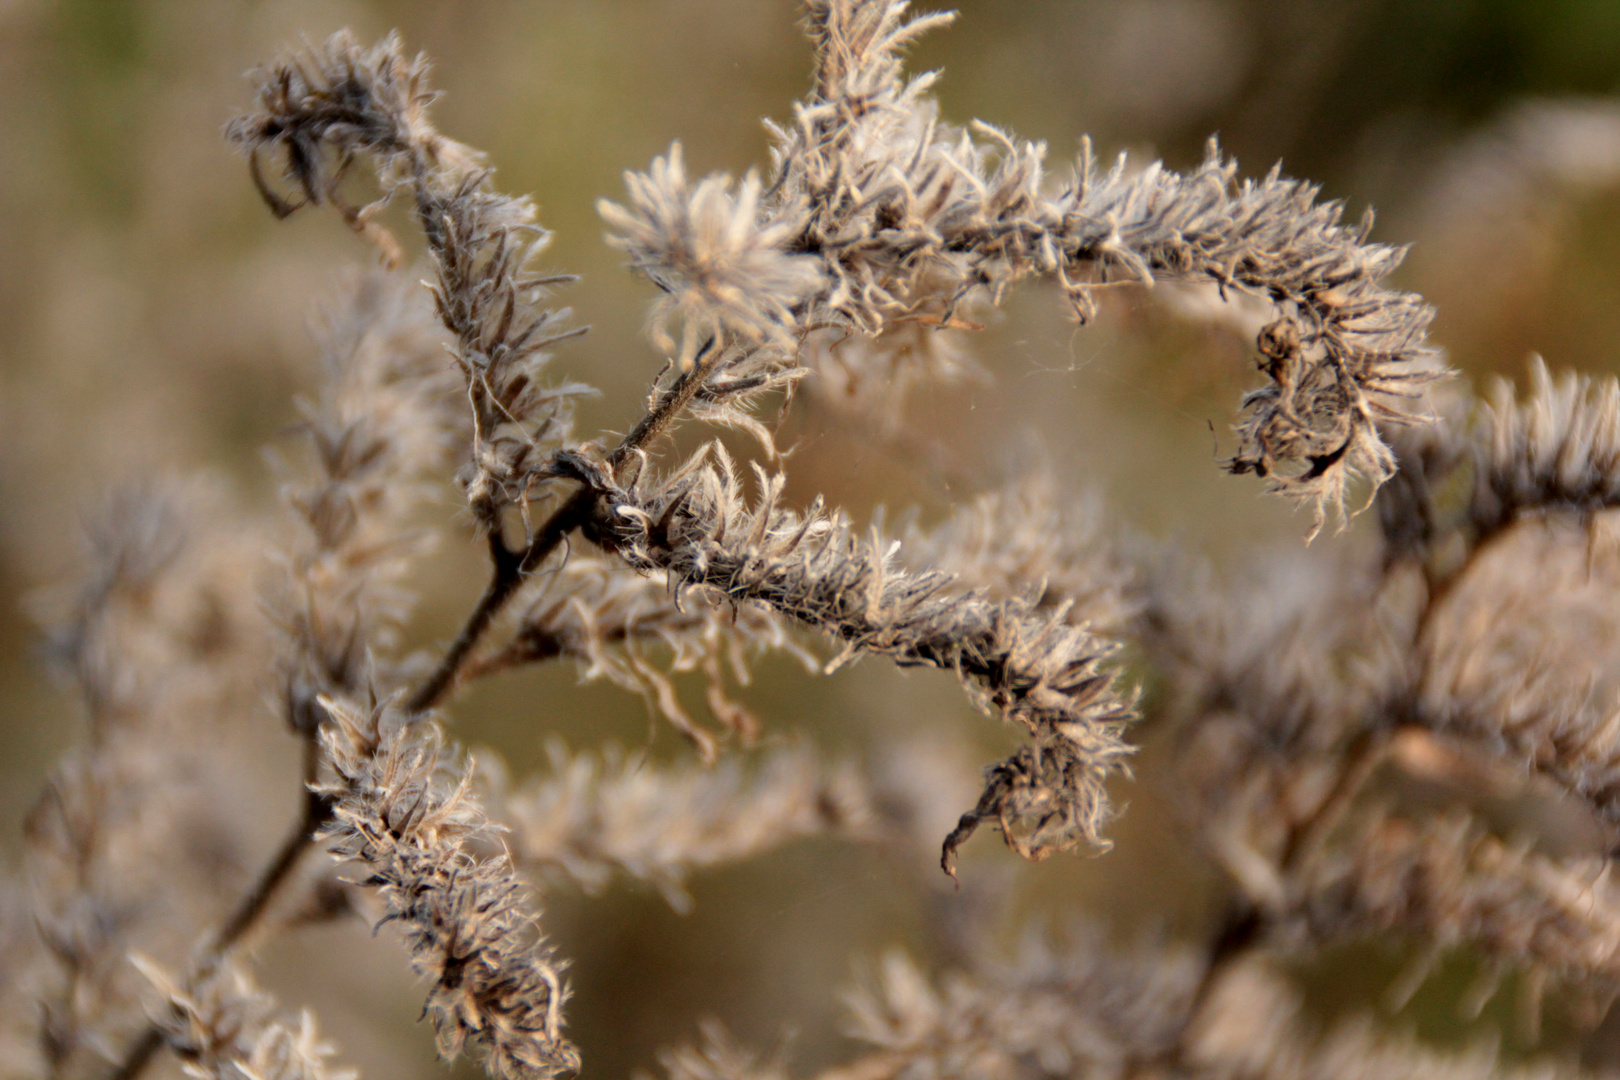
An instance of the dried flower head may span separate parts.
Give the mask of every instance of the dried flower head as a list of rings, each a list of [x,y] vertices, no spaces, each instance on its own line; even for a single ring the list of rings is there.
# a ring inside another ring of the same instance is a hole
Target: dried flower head
[[[136,956],[133,963],[163,997],[155,1020],[167,1043],[184,1064],[185,1074],[198,1080],[358,1080],[356,1070],[331,1067],[334,1048],[319,1038],[312,1014],[305,1010],[294,1027],[274,1017],[278,1006],[273,996],[258,989],[244,970],[233,965],[219,969],[194,986],[181,985],[173,974],[148,958]]]
[[[1567,372],[1555,381],[1542,360],[1537,356],[1531,361],[1529,398],[1521,404],[1515,401],[1512,383],[1498,380],[1489,404],[1485,407],[1475,450],[1476,484],[1470,516],[1483,535],[1510,523],[1520,513],[1533,509],[1576,511],[1588,515],[1620,504],[1620,382],[1613,377],[1596,379]]]
[[[393,281],[372,274],[353,280],[327,312],[318,337],[324,368],[320,396],[302,406],[309,453],[306,460],[277,460],[284,477],[282,496],[298,527],[282,555],[287,577],[270,601],[284,637],[282,675],[285,715],[295,729],[312,732],[325,716],[317,701],[322,694],[356,694],[375,678],[390,686],[397,683],[398,628],[408,619],[414,598],[405,581],[416,560],[431,549],[434,538],[419,522],[421,507],[436,495],[431,479],[446,463],[457,420],[446,406],[454,394],[454,376],[443,366],[441,344],[422,305]]]
[[[475,773],[470,763],[459,775],[449,771],[441,732],[429,721],[404,719],[380,704],[362,708],[324,698],[330,718],[321,740],[337,777],[320,788],[336,804],[327,834],[335,853],[364,870],[359,883],[375,891],[386,911],[385,922],[400,924],[416,970],[431,982],[424,1012],[436,1030],[440,1052],[449,1059],[471,1051],[501,1080],[541,1080],[579,1069],[578,1052],[562,1037],[562,1007],[567,995],[558,963],[538,935],[536,917],[527,906],[528,890],[504,852],[490,854],[492,827],[472,792]]]
[[[262,176],[262,159],[280,157],[283,174],[311,204],[332,203],[354,227],[379,241],[390,264],[400,259],[397,241],[369,219],[399,190],[408,189],[437,270],[432,289],[442,322],[455,338],[455,355],[465,380],[474,423],[469,458],[463,477],[474,516],[493,534],[509,506],[525,506],[545,444],[566,439],[569,399],[588,390],[575,384],[547,388],[538,380],[550,345],[585,332],[565,325],[568,312],[541,306],[549,287],[570,277],[534,274],[530,265],[547,243],[530,200],[495,193],[476,153],[436,132],[426,110],[436,94],[428,88],[426,57],[408,58],[395,34],[366,51],[342,31],[321,46],[290,55],[257,75],[260,110],[235,119],[226,134],[248,155],[259,190],[276,214],[285,216],[302,206],[275,193]],[[338,190],[357,157],[371,157],[384,195],[376,202],[355,210],[341,201]]]
[[[626,174],[631,199],[628,208],[602,199],[598,210],[614,232],[611,242],[629,255],[632,267],[646,275],[664,294],[652,312],[653,337],[659,347],[674,353],[683,367],[691,367],[703,342],[720,334],[731,340],[791,349],[794,344],[795,324],[790,309],[820,286],[820,267],[815,259],[788,252],[790,223],[763,221],[760,212],[761,181],[752,171],[734,191],[730,177],[710,176],[693,187],[687,182],[680,145],[674,145],[666,158],[656,159],[647,175]],[[671,332],[672,323],[681,327],[678,346]]]

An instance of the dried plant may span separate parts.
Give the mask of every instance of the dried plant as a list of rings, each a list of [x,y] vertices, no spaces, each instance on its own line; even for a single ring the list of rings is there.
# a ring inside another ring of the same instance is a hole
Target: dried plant
[[[1337,205],[1316,205],[1314,187],[1272,175],[1241,184],[1213,144],[1203,166],[1185,177],[1156,164],[1134,171],[1125,160],[1099,174],[1086,143],[1076,170],[1051,197],[1041,144],[1021,142],[981,122],[964,131],[940,122],[929,91],[934,76],[905,80],[899,54],[919,35],[952,19],[947,13],[908,18],[905,4],[832,0],[807,6],[806,27],[818,47],[813,89],[789,123],[773,128],[773,179],[762,203],[757,180],[711,177],[689,193],[678,147],[645,174],[629,176],[630,205],[602,204],[603,214],[634,266],[664,291],[657,325],[685,316],[680,359],[687,364],[711,329],[753,342],[862,335],[880,340],[897,322],[962,329],[961,309],[980,301],[999,302],[1009,285],[1037,274],[1058,279],[1081,322],[1094,314],[1093,288],[1114,281],[1199,280],[1266,298],[1277,311],[1257,340],[1270,384],[1246,397],[1233,471],[1258,473],[1279,490],[1315,507],[1317,528],[1327,511],[1343,511],[1350,483],[1362,476],[1376,489],[1395,469],[1378,425],[1417,419],[1403,402],[1439,372],[1422,338],[1431,314],[1418,297],[1383,286],[1401,253],[1366,241],[1371,218],[1354,230],[1340,225]]]
[[[155,1020],[169,1046],[184,1063],[187,1074],[203,1080],[353,1080],[358,1074],[352,1070],[327,1067],[334,1048],[318,1039],[312,1014],[304,1011],[296,1029],[274,1018],[275,998],[257,989],[244,971],[232,967],[210,974],[202,985],[189,990],[176,984],[168,972],[139,956],[131,959],[163,997],[165,1013]]]
[[[1609,534],[1620,493],[1620,388],[1534,365],[1526,401],[1504,384],[1485,405],[1443,386],[1423,300],[1386,284],[1401,257],[1279,170],[1249,181],[1214,146],[1191,173],[1082,158],[1067,177],[1048,176],[1044,149],[985,124],[950,126],[901,53],[950,14],[910,15],[907,0],[806,0],[804,21],[816,55],[811,91],[771,133],[768,171],[690,180],[679,144],[599,209],[631,268],[658,287],[647,325],[665,359],[639,420],[616,440],[578,441],[569,405],[589,388],[547,380],[547,349],[582,332],[548,301],[561,276],[533,268],[547,238],[529,200],[500,194],[480,154],[434,129],[427,62],[391,36],[369,49],[342,33],[257,72],[258,106],[227,129],[272,212],[329,204],[395,268],[407,254],[381,220],[403,194],[430,260],[429,301],[383,272],[355,278],[322,323],[323,378],[297,429],[304,451],[277,455],[283,521],[226,506],[191,516],[150,488],[121,497],[91,534],[85,584],[55,605],[49,649],[86,703],[84,744],[57,767],[28,822],[30,896],[0,890],[0,958],[8,970],[0,1045],[24,1075],[134,1078],[167,1051],[195,1077],[344,1077],[308,1012],[294,1025],[251,980],[252,944],[306,922],[361,910],[404,947],[443,1058],[471,1055],[492,1077],[543,1080],[582,1068],[566,1027],[566,964],[540,930],[540,891],[601,892],[620,876],[648,883],[684,912],[697,874],[817,834],[908,853],[936,844],[946,874],[981,825],[1025,859],[1109,850],[1110,794],[1145,739],[1167,752],[1184,833],[1222,877],[1213,932],[1117,949],[1094,927],[1029,933],[1014,959],[999,961],[983,919],[938,920],[957,969],[939,975],[895,952],[849,994],[849,1033],[863,1048],[825,1078],[1573,1076],[1575,1063],[1436,1049],[1362,1019],[1317,1030],[1285,971],[1331,944],[1381,935],[1418,957],[1394,997],[1414,991],[1443,952],[1463,950],[1539,994],[1549,986],[1598,1018],[1620,990],[1620,894],[1608,877],[1620,840],[1620,553]],[[774,435],[801,386],[894,436],[908,387],[976,371],[965,342],[1015,282],[1052,280],[1082,323],[1107,285],[1202,282],[1267,313],[1255,334],[1261,385],[1242,398],[1230,467],[1307,506],[1313,535],[1362,488],[1379,528],[1308,550],[1268,554],[1259,580],[1227,582],[1161,546],[1131,542],[1053,477],[1031,477],[962,502],[940,525],[862,526],[823,496],[794,501]],[[783,740],[746,701],[752,666],[769,653],[825,673],[865,656],[954,674],[975,706],[1018,738],[944,836],[917,834],[948,791],[913,739],[885,766]],[[448,736],[455,694],[478,681],[557,659],[639,696],[690,745],[692,761],[549,742],[549,771],[526,779]],[[198,757],[238,749],[224,720],[258,715],[266,691],[302,756],[301,812],[257,871]],[[414,589],[452,476],[489,559],[489,584],[437,657],[412,649]],[[672,1080],[786,1078],[790,1056],[752,1052],[717,1025],[664,1061]],[[1010,913],[1017,874],[971,864],[961,902]],[[692,422],[747,433],[740,443],[669,436]],[[356,206],[357,169],[380,194]]]
[[[514,861],[545,874],[565,876],[589,893],[599,893],[617,872],[657,885],[675,910],[688,911],[692,901],[682,886],[693,871],[754,856],[792,839],[826,833],[861,836],[874,831],[876,814],[868,787],[854,766],[828,766],[803,747],[778,751],[745,777],[732,759],[710,768],[660,769],[610,748],[601,758],[569,754],[559,742],[550,746],[552,775],[506,795],[499,803]]]
[[[550,1076],[578,1069],[578,1054],[561,1036],[561,1009],[565,994],[558,966],[535,934],[535,918],[525,905],[526,891],[505,854],[480,855],[475,846],[493,828],[472,793],[472,765],[459,776],[446,773],[440,734],[430,721],[398,718],[376,702],[364,710],[325,698],[330,721],[322,731],[323,749],[336,777],[317,788],[333,800],[332,822],[323,833],[335,855],[358,864],[365,873],[356,883],[377,892],[385,910],[384,922],[400,922],[415,969],[432,983],[424,1012],[436,1029],[440,1053],[452,1059],[471,1044],[496,1076]]]

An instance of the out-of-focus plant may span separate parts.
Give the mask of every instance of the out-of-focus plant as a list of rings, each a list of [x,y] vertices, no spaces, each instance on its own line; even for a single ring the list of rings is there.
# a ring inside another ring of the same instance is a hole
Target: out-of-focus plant
[[[1443,950],[1462,948],[1601,1013],[1620,987],[1620,895],[1607,877],[1620,814],[1620,635],[1608,514],[1620,500],[1620,387],[1534,368],[1528,398],[1504,386],[1485,404],[1452,391],[1425,335],[1430,309],[1385,281],[1402,257],[1280,172],[1245,181],[1214,146],[1191,173],[1120,161],[1049,174],[1043,148],[984,124],[950,126],[900,54],[949,15],[910,16],[905,0],[808,0],[804,19],[817,56],[811,91],[772,132],[768,173],[690,180],[679,144],[600,208],[613,244],[656,289],[649,335],[666,356],[639,421],[618,439],[578,440],[569,404],[587,388],[548,379],[548,350],[583,331],[547,302],[563,278],[533,269],[547,238],[528,200],[500,194],[481,155],[436,131],[426,64],[392,36],[367,49],[343,33],[259,71],[257,107],[228,128],[273,212],[326,204],[378,248],[388,271],[361,278],[324,327],[326,381],[304,411],[305,460],[283,462],[285,520],[274,530],[226,511],[222,495],[145,488],[115,497],[92,538],[90,569],[51,641],[89,710],[89,738],[52,776],[29,821],[32,932],[5,937],[8,1048],[22,1073],[134,1078],[167,1051],[198,1077],[346,1076],[308,1014],[294,1022],[250,978],[249,942],[354,909],[399,938],[427,989],[424,1012],[447,1059],[469,1053],[494,1077],[549,1078],[582,1068],[566,1032],[566,966],[540,932],[534,893],[566,880],[592,893],[620,874],[648,881],[684,908],[688,875],[816,833],[915,846],[919,788],[798,745],[740,763],[766,725],[738,694],[759,654],[788,653],[814,674],[866,655],[953,672],[977,706],[1024,736],[942,840],[942,869],[986,825],[1025,859],[1108,850],[1109,782],[1125,779],[1140,696],[1122,687],[1115,652],[1128,642],[1158,687],[1141,728],[1172,747],[1186,829],[1226,877],[1226,907],[1208,940],[1114,950],[1083,929],[1064,942],[1033,932],[1012,959],[970,949],[961,971],[934,976],[897,952],[849,995],[850,1031],[867,1049],[828,1077],[1479,1076],[1510,1070],[1488,1049],[1448,1054],[1364,1022],[1313,1031],[1281,963],[1367,933],[1401,935],[1424,958],[1401,983],[1409,993]],[[1115,543],[1047,476],[979,496],[935,529],[863,530],[822,498],[790,506],[774,422],[802,391],[889,434],[901,427],[906,389],[968,370],[963,342],[1016,283],[1052,280],[1081,323],[1104,288],[1199,282],[1268,312],[1254,340],[1261,385],[1242,399],[1230,468],[1307,507],[1312,535],[1364,498],[1380,522],[1376,550],[1341,543],[1289,585],[1268,578],[1223,589],[1172,556]],[[474,762],[445,732],[458,690],[503,671],[562,659],[639,695],[691,743],[693,762],[659,767],[609,747],[576,754],[554,742],[548,774],[513,782],[499,762]],[[304,759],[302,813],[242,896],[221,896],[208,860],[233,849],[187,724],[253,708],[268,684]],[[489,557],[489,583],[441,656],[407,650],[413,576],[432,541],[423,509],[454,478]],[[665,1061],[676,1079],[786,1076],[788,1063],[749,1052],[717,1027]],[[428,248],[431,305],[393,274],[405,251],[380,221],[392,201],[406,202]],[[716,437],[688,449],[674,431],[695,422],[749,434],[751,461]],[[1513,833],[1538,807],[1559,827]],[[357,205],[357,170],[381,193]]]

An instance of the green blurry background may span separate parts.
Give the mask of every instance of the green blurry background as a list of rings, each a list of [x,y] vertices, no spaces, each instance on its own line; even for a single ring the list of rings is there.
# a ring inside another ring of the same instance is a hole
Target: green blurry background
[[[679,138],[694,173],[764,165],[763,116],[786,117],[810,70],[792,0],[451,0],[442,3],[0,0],[0,680],[0,852],[9,871],[20,849],[17,825],[53,761],[77,736],[76,702],[42,670],[27,598],[76,570],[75,523],[110,484],[202,469],[222,476],[248,506],[268,506],[275,493],[259,449],[280,439],[315,371],[308,317],[342,272],[373,257],[328,214],[273,222],[218,133],[249,96],[242,74],[289,42],[351,26],[364,40],[394,28],[436,58],[442,128],[489,153],[503,188],[533,193],[555,238],[548,261],[584,277],[565,297],[593,333],[563,350],[556,369],[602,388],[581,419],[585,432],[630,424],[659,361],[641,334],[648,292],[603,244],[593,203]],[[944,68],[940,97],[948,120],[983,119],[1047,143],[1061,161],[1088,131],[1106,156],[1124,149],[1188,167],[1212,132],[1254,174],[1279,161],[1358,213],[1376,204],[1381,240],[1417,245],[1401,278],[1440,306],[1436,336],[1469,379],[1519,374],[1531,350],[1558,367],[1615,370],[1620,349],[1620,47],[1620,0],[980,0],[961,3],[962,21],[917,48],[913,69]],[[1098,325],[1076,330],[1049,289],[1017,292],[977,345],[991,382],[928,395],[911,412],[926,469],[814,415],[798,423],[793,494],[824,492],[856,513],[919,504],[925,516],[1044,459],[1067,496],[1099,495],[1117,523],[1235,565],[1271,544],[1297,551],[1306,522],[1216,467],[1237,398],[1253,379],[1246,346],[1190,296],[1179,315],[1141,296],[1113,297]],[[622,887],[595,901],[555,892],[547,925],[575,964],[572,1027],[593,1076],[625,1076],[713,1015],[759,1046],[788,1038],[800,1070],[839,1059],[837,994],[858,958],[900,943],[942,961],[931,926],[957,900],[919,867],[882,851],[828,839],[698,879],[694,914],[678,917],[651,891]],[[1109,858],[1012,868],[986,836],[970,849],[969,871],[1019,882],[1007,936],[1025,911],[1088,912],[1121,932],[1195,932],[1208,922],[1209,873],[1180,846],[1155,791],[1149,751]],[[349,924],[291,937],[271,950],[265,968],[288,1006],[313,1005],[350,1060],[377,1076],[437,1075],[404,962],[393,948]],[[824,682],[770,664],[751,695],[777,739],[802,728],[832,750],[879,761],[898,740],[941,730],[999,745],[948,680],[866,664]],[[556,669],[481,687],[455,710],[459,737],[498,748],[521,774],[553,733],[578,746],[612,740],[674,758],[683,750],[630,699]],[[425,597],[423,641],[448,634],[482,582],[479,551],[454,530]],[[241,796],[267,845],[293,807],[291,760],[271,755]],[[1365,951],[1336,958],[1327,1011],[1373,1002],[1397,961]],[[1439,1038],[1458,1038],[1443,987],[1421,996],[1408,1018]]]

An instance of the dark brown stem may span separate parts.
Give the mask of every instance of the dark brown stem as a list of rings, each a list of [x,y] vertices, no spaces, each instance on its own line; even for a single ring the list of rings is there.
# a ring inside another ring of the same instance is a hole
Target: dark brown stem
[[[1187,1019],[1189,1026],[1206,1003],[1213,989],[1227,970],[1261,946],[1266,929],[1265,920],[1260,911],[1245,901],[1237,901],[1229,908],[1220,928],[1210,945],[1207,964],[1189,1004]]]
[[[1345,751],[1343,765],[1329,792],[1312,812],[1290,830],[1281,861],[1285,873],[1298,868],[1325,840],[1342,821],[1355,801],[1386,757],[1395,729],[1375,728],[1359,735]]]
[[[522,575],[520,567],[525,558],[508,551],[496,531],[488,536],[492,565],[491,579],[460,631],[433,671],[408,697],[404,708],[412,714],[423,712],[437,704],[454,684],[466,660],[497,614],[522,582]],[[555,513],[547,523],[548,528],[566,506]]]
[[[494,531],[489,538],[492,566],[491,581],[435,669],[406,699],[405,709],[412,714],[434,708],[454,688],[466,668],[466,662],[502,609],[523,584],[524,580],[560,547],[565,538],[584,523],[597,494],[583,487],[551,513],[524,551],[511,553]],[[609,467],[616,474],[636,453],[669,429],[691,401],[707,377],[708,369],[704,362],[716,345],[712,337],[700,352],[696,367],[676,378],[630,432],[624,436],[609,457]]]
[[[1226,970],[1260,946],[1264,937],[1265,921],[1260,911],[1246,902],[1239,901],[1232,904],[1210,946],[1207,964],[1191,999],[1188,1011],[1189,1025],[1207,1001],[1210,993]]]
[[[295,829],[289,833],[250,891],[243,897],[229,918],[217,932],[201,967],[203,975],[211,974],[234,946],[257,924],[284,883],[289,880],[300,859],[322,827],[332,819],[332,803],[328,798],[313,792],[307,792],[304,811]]]
[[[1205,967],[1190,995],[1180,1026],[1180,1034],[1173,1044],[1161,1052],[1147,1056],[1132,1065],[1126,1075],[1132,1078],[1160,1077],[1183,1072],[1186,1038],[1225,973],[1262,946],[1266,927],[1261,912],[1246,901],[1238,899],[1230,903],[1221,924],[1209,944]]]
[[[163,1038],[157,1027],[148,1027],[126,1055],[115,1072],[111,1074],[111,1080],[133,1080],[140,1075],[163,1044]]]

